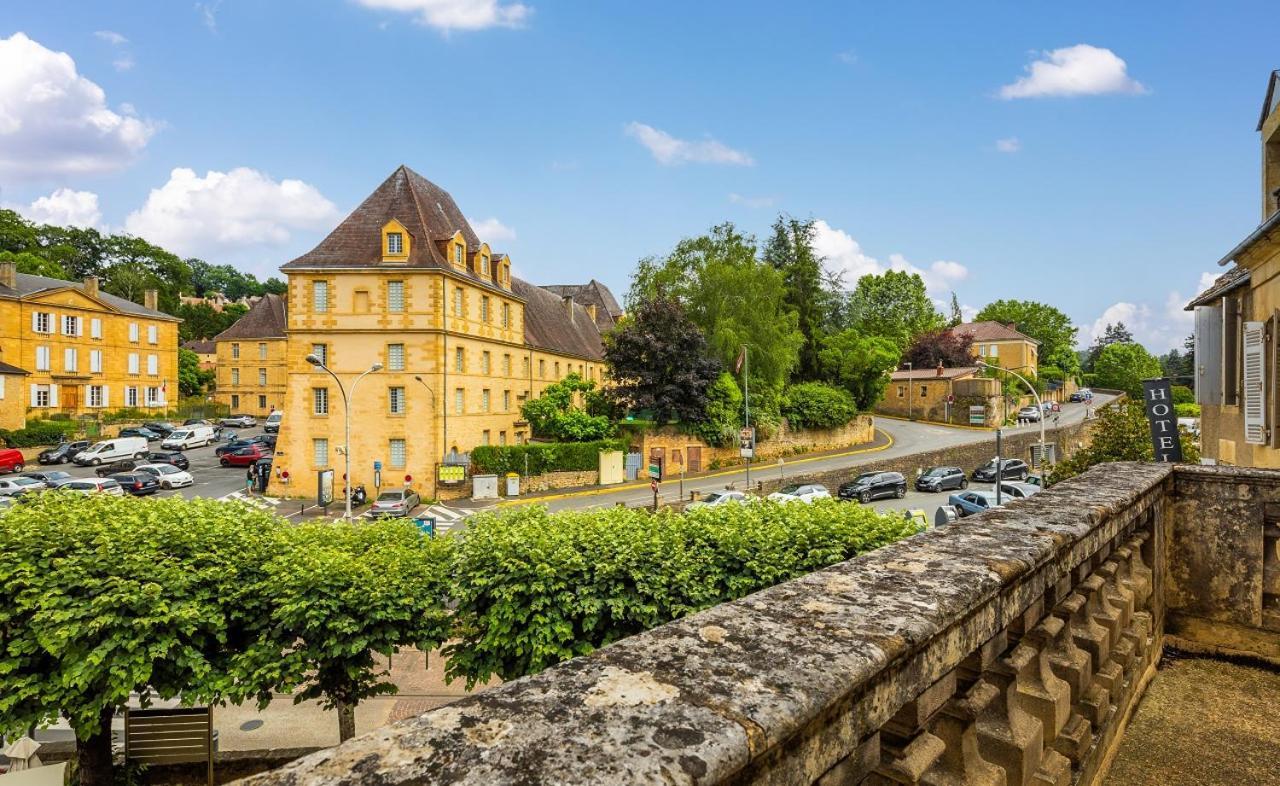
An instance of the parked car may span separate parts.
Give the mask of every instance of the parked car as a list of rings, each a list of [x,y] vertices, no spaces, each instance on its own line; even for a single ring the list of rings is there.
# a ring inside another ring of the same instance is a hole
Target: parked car
[[[219,419],[218,423],[223,426],[231,427],[250,428],[256,426],[256,419],[252,416],[244,414],[235,414]]]
[[[76,441],[63,442],[51,448],[41,451],[37,457],[37,462],[42,465],[63,464],[71,462],[76,454],[88,447],[91,443],[87,440],[78,440]]]
[[[17,497],[31,492],[44,491],[48,487],[44,482],[22,475],[0,479],[0,496],[10,496]]]
[[[104,478],[112,475],[130,472],[134,470],[141,461],[133,459],[123,459],[104,465],[100,466],[95,469],[95,475],[100,478]]]
[[[708,507],[713,507],[725,505],[739,505],[748,504],[749,499],[745,493],[738,491],[727,490],[723,491],[711,492],[704,495],[703,499],[692,502],[685,509],[690,510]]]
[[[273,434],[278,433],[283,415],[283,410],[278,410],[269,414],[263,426],[264,432]]]
[[[206,446],[213,443],[217,437],[214,427],[206,425],[193,425],[179,428],[167,435],[162,442],[160,448],[167,450],[183,450],[198,447]]]
[[[840,485],[838,489],[838,498],[842,500],[856,500],[863,503],[868,503],[875,499],[891,497],[904,498],[907,490],[906,478],[899,472],[866,472],[847,482]]]
[[[968,482],[966,474],[960,467],[950,466],[937,466],[926,469],[915,481],[916,490],[924,492],[936,492],[950,490],[962,490],[967,488]]]
[[[265,446],[273,451],[277,443],[278,435],[266,433],[249,438],[251,442],[255,442]]]
[[[1018,410],[1016,416],[1018,420],[1038,422],[1042,417],[1042,412],[1037,406],[1026,406]]]
[[[114,439],[101,441],[90,446],[76,455],[73,460],[78,465],[98,466],[102,464],[126,458],[143,458],[148,451],[148,440],[141,436],[124,436]]]
[[[202,425],[208,425],[213,426],[217,424],[214,421],[202,418],[190,418],[183,421],[183,426]]]
[[[411,489],[383,491],[374,502],[367,514],[370,518],[387,517],[407,517],[421,502],[419,494]]]
[[[1040,474],[1029,474],[1026,479],[1022,482],[1044,488],[1045,484],[1045,478]]]
[[[251,439],[236,439],[215,448],[215,455],[221,457],[227,454],[233,453],[247,447],[261,444]]]
[[[220,464],[224,467],[236,466],[242,467],[254,464],[260,459],[268,457],[271,453],[264,446],[257,443],[250,444],[233,452],[224,454],[220,458]]]
[[[18,504],[17,499],[12,497],[0,497],[0,515]]]
[[[193,485],[194,479],[190,473],[166,463],[157,464],[142,464],[135,469],[139,472],[145,472],[155,476],[161,488],[167,489],[187,487]]]
[[[1014,499],[1024,499],[1033,496],[1042,490],[1041,486],[1029,483],[1021,482],[1007,482],[1000,484],[1001,494]]]
[[[1028,464],[1019,459],[1003,459],[1001,463],[1002,467],[1000,474],[1002,479],[1015,479],[1023,482],[1029,474]],[[995,459],[992,460],[975,470],[972,475],[973,481],[988,482],[995,482],[997,473]]]
[[[993,492],[970,490],[950,495],[948,499],[948,504],[954,507],[961,518],[983,512],[989,509],[998,507],[995,502],[995,497]]]
[[[157,440],[161,438],[161,434],[145,427],[141,426],[137,427],[122,428],[117,437],[140,437],[144,438],[149,442]]]
[[[820,484],[791,484],[769,495],[768,499],[780,502],[790,502],[799,501],[808,504],[817,499],[832,498],[827,488]]]
[[[154,475],[146,472],[137,471],[112,475],[109,479],[116,481],[129,495],[140,496],[153,494],[160,489],[159,479]]]
[[[25,465],[25,460],[22,452],[18,449],[4,448],[0,450],[0,471],[16,473],[21,473]]]
[[[190,465],[189,461],[183,453],[179,452],[150,452],[144,457],[144,461],[151,464],[168,464],[182,470],[188,470]]]
[[[23,472],[23,476],[37,480],[44,483],[51,488],[59,483],[72,478],[71,474],[67,472],[59,470],[40,470],[36,471]]]
[[[143,423],[143,426],[148,429],[159,434],[162,438],[167,436],[179,427],[174,424],[161,421]]]
[[[87,495],[97,493],[103,493],[115,496],[122,496],[126,493],[118,482],[109,478],[101,478],[97,479],[73,479],[64,482],[55,487],[57,491],[62,491]]]

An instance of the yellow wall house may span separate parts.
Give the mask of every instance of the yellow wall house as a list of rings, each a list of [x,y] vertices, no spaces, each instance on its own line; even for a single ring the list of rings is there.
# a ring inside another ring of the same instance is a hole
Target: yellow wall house
[[[181,348],[193,352],[197,355],[199,362],[199,367],[203,370],[211,370],[215,368],[217,359],[216,354],[216,345],[214,341],[210,340],[189,340],[180,345]]]
[[[285,399],[287,347],[286,331],[287,323],[285,299],[280,295],[268,294],[255,302],[248,312],[226,330],[216,336],[215,397],[217,401],[230,407],[231,413],[265,417],[275,410],[283,408]]]
[[[1280,468],[1280,397],[1278,371],[1277,331],[1280,327],[1280,70],[1271,73],[1257,130],[1261,133],[1261,224],[1218,262],[1222,265],[1236,264],[1186,307],[1195,312],[1195,395],[1201,406],[1202,457],[1217,463]]]
[[[75,282],[18,273],[13,262],[0,262],[0,380],[0,428],[20,427],[25,420],[60,413],[75,415],[129,407],[164,409],[177,397],[178,319],[157,310],[157,292],[148,289],[143,306],[101,291],[95,277]]]
[[[335,496],[341,497],[344,435],[343,396],[333,376],[306,361],[313,354],[339,379],[352,399],[351,458],[353,480],[372,492],[409,485],[425,497],[435,496],[440,463],[461,460],[474,446],[522,443],[529,434],[518,410],[525,399],[573,371],[599,383],[603,367],[597,306],[512,278],[509,260],[478,237],[448,193],[402,165],[313,250],[281,267],[288,278],[287,389],[270,493],[291,496],[314,496],[320,469],[335,469]],[[381,487],[375,486],[374,462],[381,462]],[[355,380],[377,362],[382,369]]]
[[[1015,327],[992,321],[960,323],[951,329],[954,334],[971,337],[973,341],[972,348],[973,356],[987,363],[1027,375],[1036,375],[1038,367],[1038,341],[1017,331]]]

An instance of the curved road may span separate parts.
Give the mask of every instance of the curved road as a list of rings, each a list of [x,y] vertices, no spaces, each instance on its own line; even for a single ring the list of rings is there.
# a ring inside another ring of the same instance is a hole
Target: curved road
[[[871,468],[884,459],[914,454],[949,446],[988,441],[993,442],[995,432],[876,417],[876,428],[892,439],[892,444],[884,449],[866,448],[784,462],[781,470],[786,476],[865,466]],[[513,504],[546,504],[550,510],[585,509],[614,506],[620,503],[631,507],[652,503],[653,496],[647,485],[629,484],[623,487],[604,488],[527,497]],[[724,489],[730,483],[741,489],[746,484],[746,471],[739,466],[724,471],[685,480],[682,487],[685,497],[692,491],[702,493]],[[1063,404],[1059,425],[1078,423],[1085,418],[1085,404]],[[674,501],[680,498],[681,485],[678,479],[670,479],[660,483],[659,494],[664,501]],[[776,479],[780,470],[776,462],[769,461],[752,468],[753,480],[765,476]],[[1116,397],[1098,394],[1090,406],[1092,412]],[[1005,433],[1037,432],[1040,426],[1032,425],[1004,429]],[[1052,414],[1045,426],[1052,427]]]

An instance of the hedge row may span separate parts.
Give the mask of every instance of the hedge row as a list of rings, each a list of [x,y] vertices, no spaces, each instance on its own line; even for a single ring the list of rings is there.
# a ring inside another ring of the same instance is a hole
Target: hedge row
[[[64,436],[68,437],[79,429],[79,424],[70,420],[40,420],[30,422],[25,428],[14,430],[0,430],[0,440],[6,448],[23,448],[36,447],[57,444]]]
[[[510,473],[525,475],[539,475],[547,472],[562,471],[590,471],[599,469],[599,452],[625,450],[625,443],[620,440],[601,440],[589,442],[557,443],[532,443],[521,445],[475,447],[470,454],[472,473],[504,475]]]

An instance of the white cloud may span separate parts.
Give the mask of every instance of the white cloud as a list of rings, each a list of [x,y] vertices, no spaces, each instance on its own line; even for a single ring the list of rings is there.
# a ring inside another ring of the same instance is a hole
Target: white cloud
[[[731,203],[745,206],[751,208],[763,208],[770,207],[776,203],[775,198],[766,196],[760,197],[753,197],[745,196],[735,193],[730,193],[728,199]]]
[[[114,46],[119,46],[128,43],[128,39],[120,33],[108,30],[100,30],[93,33],[96,37]]]
[[[744,152],[733,149],[712,138],[696,141],[685,140],[674,137],[663,131],[639,122],[630,122],[625,128],[625,133],[640,142],[653,156],[655,160],[664,165],[677,165],[690,162],[751,166],[755,163],[751,156]]]
[[[223,0],[210,0],[210,2],[195,2],[195,8],[199,14],[202,24],[212,32],[217,32],[217,15]]]
[[[961,263],[948,260],[938,260],[923,268],[912,263],[899,253],[891,254],[887,265],[866,253],[855,238],[843,230],[833,227],[823,219],[814,221],[813,245],[816,252],[824,261],[824,265],[830,272],[840,275],[846,287],[853,288],[863,275],[876,275],[892,270],[918,274],[924,282],[927,292],[944,311],[950,310],[950,293],[969,276],[969,269]],[[970,307],[966,318],[977,311]]]
[[[102,218],[97,194],[89,191],[78,191],[67,188],[59,188],[49,195],[40,197],[27,206],[11,206],[28,219],[37,223],[63,226],[90,227],[99,227]]]
[[[516,233],[514,229],[505,225],[495,217],[491,217],[478,221],[470,221],[473,229],[477,234],[482,242],[488,242],[492,248],[495,243],[512,241],[516,239]]]
[[[51,51],[20,32],[0,41],[0,177],[33,178],[55,175],[95,173],[117,170],[130,164],[143,150],[157,128],[155,123],[109,109],[103,88],[77,73],[75,61],[66,53]]]
[[[1000,89],[1001,97],[1007,99],[1058,96],[1094,95],[1107,93],[1140,94],[1148,92],[1146,87],[1128,76],[1126,62],[1110,50],[1083,44],[1040,53],[1042,57],[1026,66],[1027,74]]]
[[[478,30],[495,27],[517,28],[525,24],[533,12],[533,8],[520,2],[502,2],[498,0],[356,0],[359,4],[368,8],[413,14],[418,23],[446,32],[454,30]]]
[[[214,257],[226,252],[259,245],[280,245],[289,241],[294,230],[315,230],[330,226],[339,217],[336,207],[313,186],[299,180],[284,179],[278,182],[257,170],[240,167],[227,172],[209,171],[203,178],[190,168],[175,168],[163,186],[152,190],[143,206],[129,215],[125,223],[126,231],[183,255],[203,255]]]
[[[1184,310],[1191,297],[1212,285],[1218,275],[1210,272],[1199,275],[1197,291],[1188,297],[1179,290],[1168,291],[1163,303],[1156,307],[1145,303],[1117,302],[1106,308],[1098,318],[1088,325],[1079,326],[1079,345],[1086,347],[1103,334],[1107,324],[1124,323],[1136,340],[1154,354],[1162,354],[1173,348],[1182,350],[1185,339],[1194,331],[1194,312]]]
[[[996,140],[995,147],[998,152],[1011,154],[1019,152],[1022,146],[1020,140],[1016,137],[1009,137]]]
[[[113,60],[113,66],[116,70],[121,72],[130,70],[134,67],[135,62],[132,56],[128,54],[124,54]]]

